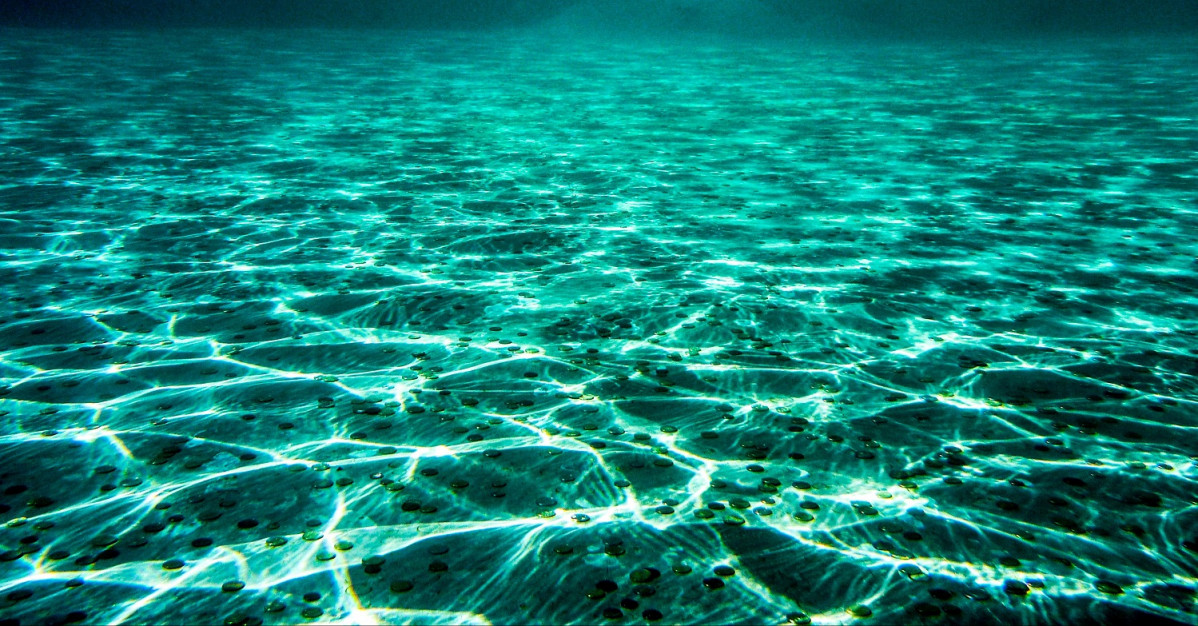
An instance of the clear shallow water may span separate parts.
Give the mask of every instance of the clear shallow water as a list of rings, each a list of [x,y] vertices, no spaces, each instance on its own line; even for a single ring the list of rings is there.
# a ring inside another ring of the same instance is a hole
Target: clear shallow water
[[[684,43],[611,46],[519,35],[194,31],[154,33],[7,31],[0,46],[0,409],[1,613],[24,624],[71,619],[93,622],[639,623],[660,616],[666,623],[1077,622],[1155,617],[1193,624],[1198,543],[1194,474],[1198,355],[1195,257],[1198,108],[1194,42],[1179,39],[1025,45],[844,47]]]

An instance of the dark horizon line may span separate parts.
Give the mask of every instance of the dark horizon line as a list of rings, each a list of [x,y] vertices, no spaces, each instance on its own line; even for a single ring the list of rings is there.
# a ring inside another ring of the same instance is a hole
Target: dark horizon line
[[[579,5],[600,17],[597,27],[605,27],[604,18],[613,18],[615,24],[632,24],[646,28],[711,31],[752,29],[757,26],[748,15],[744,23],[724,23],[709,17],[703,10],[715,8],[684,0],[359,0],[345,4],[323,0],[9,0],[0,5],[0,26],[47,28],[200,28],[204,27],[287,28],[468,29],[533,24],[549,20]],[[1152,32],[1184,33],[1198,32],[1198,0],[1154,0],[1145,6],[1120,0],[911,0],[899,4],[891,0],[743,0],[742,4],[771,19],[770,29],[777,34],[811,34],[803,30],[826,28],[841,35],[926,36],[1097,34]]]

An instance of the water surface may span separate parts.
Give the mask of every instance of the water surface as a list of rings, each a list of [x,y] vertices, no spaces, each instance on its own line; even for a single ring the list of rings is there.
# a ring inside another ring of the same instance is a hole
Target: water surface
[[[20,623],[499,623],[1012,623],[1161,620],[1195,623],[1198,422],[1198,205],[1198,51],[1188,38],[869,46],[662,40],[621,45],[517,34],[187,30],[126,32],[9,29],[0,37],[0,520],[0,612]]]

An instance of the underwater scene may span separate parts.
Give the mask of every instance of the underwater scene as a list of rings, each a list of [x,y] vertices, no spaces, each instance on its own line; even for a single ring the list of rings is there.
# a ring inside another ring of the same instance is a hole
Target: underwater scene
[[[538,30],[0,29],[0,624],[1198,624],[1198,41],[1188,36],[864,43],[668,38],[593,41]]]

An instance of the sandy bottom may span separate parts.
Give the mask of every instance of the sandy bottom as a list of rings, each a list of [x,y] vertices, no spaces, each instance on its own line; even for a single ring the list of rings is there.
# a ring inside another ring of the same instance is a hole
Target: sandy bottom
[[[666,44],[596,45],[523,35],[276,32],[88,33],[0,32],[0,515],[0,607],[6,624],[72,623],[725,623],[1114,623],[1153,618],[1194,624],[1198,557],[1198,242],[1198,87],[1194,41],[1138,40],[967,47]]]

